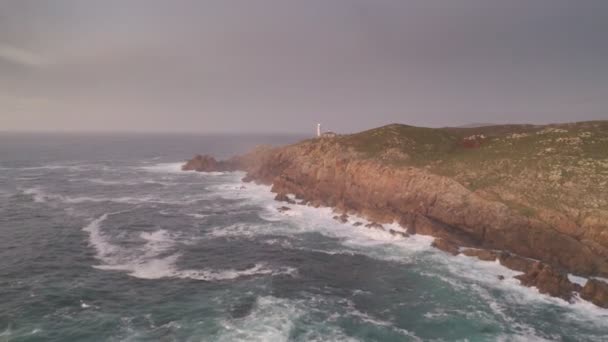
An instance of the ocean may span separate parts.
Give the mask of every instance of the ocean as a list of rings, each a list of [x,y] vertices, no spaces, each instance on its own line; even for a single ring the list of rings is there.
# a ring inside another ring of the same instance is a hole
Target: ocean
[[[224,157],[243,152],[259,143],[282,144],[298,141],[296,136],[208,136],[157,134],[4,134],[0,134],[0,341],[608,341],[608,311],[579,300],[572,304],[521,286],[511,276],[518,274],[492,262],[485,262],[463,256],[454,257],[429,247],[432,239],[424,236],[396,237],[384,232],[353,226],[354,216],[345,224],[333,220],[331,209],[289,205],[290,211],[280,212],[269,187],[242,182],[243,173],[200,173],[179,171],[181,163],[198,152]]]

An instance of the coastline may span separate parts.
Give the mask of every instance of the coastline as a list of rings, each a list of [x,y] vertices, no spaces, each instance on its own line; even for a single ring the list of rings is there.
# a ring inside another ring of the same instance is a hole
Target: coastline
[[[406,236],[391,234],[388,230],[403,228],[398,223],[384,224],[384,229],[368,228],[364,226],[373,222],[355,214],[349,215],[347,223],[335,219],[336,213],[334,208],[322,206],[314,206],[296,201],[292,203],[277,201],[270,185],[248,181],[243,181],[241,186],[234,190],[235,194],[243,191],[247,192],[254,191],[256,198],[261,190],[268,195],[268,200],[274,199],[275,203],[270,210],[281,216],[304,218],[310,216],[316,219],[323,218],[330,226],[326,229],[334,231],[339,227],[338,235],[355,233],[360,239],[359,243],[364,244],[396,245],[412,252],[429,251],[433,259],[451,269],[454,273],[506,291],[512,291],[523,301],[532,301],[537,300],[570,308],[576,309],[579,314],[589,318],[608,317],[608,310],[580,297],[579,293],[574,295],[570,300],[544,293],[534,286],[523,286],[516,277],[525,273],[508,267],[497,260],[493,261],[461,253],[454,255],[442,251],[433,246],[434,236],[419,234],[413,234]],[[572,282],[580,284],[594,278],[583,278],[565,274]],[[407,262],[395,256],[391,256],[388,260]],[[280,209],[285,206],[291,208],[286,211]],[[289,194],[289,198],[294,199],[295,195]],[[450,283],[452,280],[442,279]]]
[[[269,185],[277,200],[284,203],[333,208],[336,220],[344,222],[352,215],[367,219],[371,223],[358,225],[368,229],[379,229],[395,235],[405,234],[383,226],[395,223],[407,229],[407,233],[434,236],[433,246],[453,255],[465,254],[486,261],[493,261],[523,274],[516,276],[523,286],[536,287],[540,292],[572,302],[579,296],[601,307],[608,307],[608,284],[596,278],[608,278],[608,264],[583,242],[554,228],[546,223],[524,215],[497,201],[492,201],[466,188],[453,179],[435,174],[423,168],[391,165],[361,158],[332,139],[317,139],[277,148],[259,148],[245,155],[218,162],[212,156],[196,157],[184,165],[182,169],[209,172],[241,170],[247,172],[243,181]],[[590,279],[584,286],[569,278],[569,274]]]

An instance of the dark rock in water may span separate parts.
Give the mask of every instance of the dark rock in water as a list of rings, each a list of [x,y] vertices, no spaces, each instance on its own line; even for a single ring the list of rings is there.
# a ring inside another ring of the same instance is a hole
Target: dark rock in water
[[[365,225],[366,228],[372,228],[381,230],[385,230],[384,229],[383,225],[380,224],[375,222],[372,222]]]
[[[358,227],[363,225],[363,223],[361,222],[355,222],[353,225],[353,226]]]
[[[274,199],[277,201],[284,202],[291,204],[295,204],[296,202],[289,197],[289,196],[285,194],[280,193],[276,195]]]
[[[555,297],[559,297],[570,302],[572,300],[574,293],[581,290],[581,286],[570,282],[566,274],[558,271],[550,266],[537,261],[532,266],[527,273],[514,277],[520,280],[521,284],[530,287],[534,286],[538,289],[540,293],[547,294]]]
[[[214,158],[210,156],[206,155],[196,155],[194,158],[186,162],[181,168],[184,171],[212,172],[225,171],[234,171],[238,168],[235,162],[229,161],[218,161]]]
[[[436,238],[431,245],[431,246],[453,255],[457,255],[459,252],[459,247],[455,244],[445,239],[440,238]]]
[[[393,229],[389,229],[389,233],[394,236],[409,237],[409,234],[405,232],[397,231]]]
[[[347,223],[348,221],[348,216],[347,214],[343,214],[339,216],[337,216],[337,215],[333,217],[333,219],[338,221],[342,223]]]
[[[506,278],[502,275],[498,275],[498,277],[497,278],[502,281],[503,280]]]
[[[231,306],[230,311],[230,316],[235,319],[243,318],[249,315],[253,309],[256,301],[255,297],[246,297]]]
[[[291,208],[284,206],[282,206],[277,209],[280,213],[281,213],[291,210]]]
[[[591,302],[598,306],[605,308],[608,308],[608,283],[606,283],[596,279],[589,279],[583,288],[581,292],[581,298],[582,298]]]

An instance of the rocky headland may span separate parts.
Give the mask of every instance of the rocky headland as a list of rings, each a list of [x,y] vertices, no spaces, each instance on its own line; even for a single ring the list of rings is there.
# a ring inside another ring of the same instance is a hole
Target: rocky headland
[[[374,223],[360,229],[383,229],[383,224],[397,222],[411,234],[431,235],[436,238],[433,246],[452,254],[462,253],[485,260],[496,260],[506,267],[522,272],[518,278],[523,285],[536,287],[541,292],[571,301],[576,295],[608,309],[608,284],[601,279],[608,278],[608,121],[599,121],[544,126],[510,125],[468,128],[425,128],[394,124],[355,134],[306,140],[289,146],[258,148],[247,154],[220,162],[209,156],[198,156],[186,163],[182,169],[206,172],[244,170],[247,174],[244,180],[271,185],[277,200],[319,206],[334,207],[337,221],[345,221],[349,215],[362,216]],[[584,287],[569,280],[568,273],[589,278]]]

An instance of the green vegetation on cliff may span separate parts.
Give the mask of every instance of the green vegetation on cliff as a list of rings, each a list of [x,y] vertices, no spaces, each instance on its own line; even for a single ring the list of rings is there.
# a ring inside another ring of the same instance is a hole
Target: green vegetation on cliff
[[[608,121],[596,121],[542,126],[526,125],[503,125],[469,128],[425,128],[394,124],[350,135],[339,136],[336,141],[356,152],[363,158],[375,159],[393,165],[420,167],[437,174],[453,178],[471,190],[500,201],[528,216],[542,215],[542,209],[551,209],[564,213],[575,221],[584,218],[581,210],[608,209]]]

